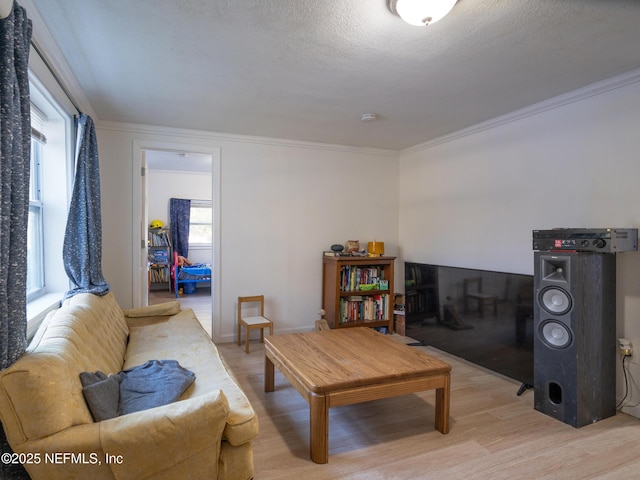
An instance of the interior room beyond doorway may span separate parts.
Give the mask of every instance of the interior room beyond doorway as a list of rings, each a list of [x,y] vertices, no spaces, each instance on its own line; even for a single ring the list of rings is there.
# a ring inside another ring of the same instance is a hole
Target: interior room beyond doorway
[[[193,209],[212,209],[212,156],[208,154],[153,150],[144,150],[147,170],[146,179],[146,214],[148,226],[154,221],[159,220],[165,228],[169,236],[171,223],[169,204],[171,198],[190,200]],[[190,230],[195,234],[189,236],[187,258],[190,263],[212,266],[213,256],[213,222],[202,223],[198,215],[192,214],[194,224]],[[187,289],[179,288],[181,305],[186,308],[192,308],[209,334],[211,334],[212,304],[211,282],[192,285]],[[155,304],[175,299],[174,283],[169,273],[169,269],[150,267],[148,290],[148,304]],[[173,245],[167,252],[167,263],[172,264],[174,250]],[[149,260],[150,266],[154,260],[151,253]]]

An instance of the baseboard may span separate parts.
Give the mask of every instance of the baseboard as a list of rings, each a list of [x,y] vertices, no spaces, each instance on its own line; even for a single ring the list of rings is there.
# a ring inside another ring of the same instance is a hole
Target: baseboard
[[[310,323],[312,324],[304,327],[292,328],[281,329],[275,326],[275,333],[278,334],[293,333],[314,331],[315,327],[314,323]],[[236,332],[221,335],[220,339],[215,342],[217,343],[232,343],[237,341]],[[258,340],[260,335],[259,330],[253,329],[251,333],[250,341]],[[265,331],[265,336],[268,336],[268,328]],[[243,331],[243,342],[244,340],[244,329]]]
[[[276,334],[294,333],[314,331],[315,329],[315,324],[303,327],[280,329],[276,327]],[[392,334],[390,337],[401,343],[410,344],[422,343],[410,337],[401,336],[397,334]],[[237,341],[236,332],[222,335],[216,343],[232,343]],[[252,330],[250,341],[259,340],[259,330]],[[268,331],[264,334],[268,336]],[[243,332],[243,340],[244,338],[244,330]]]
[[[623,407],[619,410],[624,413],[635,417],[640,419],[640,405],[635,405],[637,406],[633,406]]]

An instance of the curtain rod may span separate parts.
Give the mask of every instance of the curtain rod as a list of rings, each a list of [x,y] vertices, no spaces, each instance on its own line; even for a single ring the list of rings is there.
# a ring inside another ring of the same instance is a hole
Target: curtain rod
[[[81,110],[78,106],[71,94],[70,94],[53,69],[41,51],[35,43],[36,42],[31,41],[31,45],[34,49],[45,65],[51,74],[58,85],[59,85],[63,92],[77,111],[79,115],[83,112]]]

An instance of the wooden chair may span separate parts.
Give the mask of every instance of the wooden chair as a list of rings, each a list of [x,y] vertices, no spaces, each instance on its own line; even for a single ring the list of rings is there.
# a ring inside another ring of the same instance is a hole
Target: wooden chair
[[[238,297],[237,312],[238,320],[237,345],[241,346],[241,337],[242,327],[245,327],[245,352],[249,354],[249,347],[250,333],[252,329],[260,329],[260,341],[264,343],[264,328],[269,328],[269,334],[273,336],[273,323],[271,320],[264,316],[264,295],[257,296],[250,296]],[[259,315],[255,316],[243,316],[242,311],[242,305],[245,303],[255,303],[259,303]]]
[[[465,278],[463,281],[464,311],[467,314],[469,307],[469,299],[477,301],[480,319],[484,317],[484,309],[485,305],[493,305],[493,316],[497,316],[497,296],[492,294],[486,294],[482,292],[482,277],[478,277],[474,278]]]

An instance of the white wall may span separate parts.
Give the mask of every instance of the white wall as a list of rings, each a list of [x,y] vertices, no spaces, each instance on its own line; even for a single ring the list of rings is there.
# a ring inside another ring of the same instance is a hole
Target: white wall
[[[103,221],[103,272],[124,309],[133,303],[132,263],[134,258],[132,217],[133,185],[134,144],[157,141],[181,143],[187,151],[190,143],[221,149],[221,256],[220,341],[233,341],[235,333],[235,304],[239,295],[265,294],[266,311],[274,320],[277,332],[312,330],[321,304],[321,255],[332,243],[343,243],[350,239],[358,239],[362,242],[377,239],[385,242],[386,253],[392,255],[398,252],[398,192],[397,155],[386,151],[359,149],[243,137],[231,137],[199,132],[117,124],[97,123],[97,133],[100,156]]]
[[[169,202],[170,198],[178,198],[202,200],[211,200],[212,196],[212,177],[210,173],[196,172],[186,172],[148,169],[148,205],[147,205],[149,220],[160,219],[165,225],[169,225]]]
[[[400,160],[400,215],[399,238],[403,260],[529,274],[533,274],[532,230],[559,227],[640,227],[640,82],[628,85],[511,122],[430,146],[403,155]],[[617,255],[617,336],[629,338],[640,352],[640,253],[630,252]],[[631,365],[634,379],[640,379],[640,370],[636,354]],[[618,396],[622,394],[622,376],[619,365]],[[634,393],[636,401],[640,398],[636,389]]]

